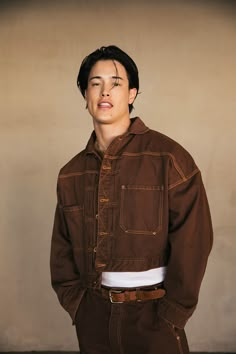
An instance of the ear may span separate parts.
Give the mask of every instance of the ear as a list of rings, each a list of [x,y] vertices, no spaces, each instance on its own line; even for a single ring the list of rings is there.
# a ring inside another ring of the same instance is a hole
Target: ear
[[[86,107],[84,108],[88,109],[87,96],[87,92],[85,89],[84,98],[84,99],[86,103]]]
[[[137,95],[137,89],[135,88],[133,88],[129,90],[129,104],[132,104],[134,101]]]

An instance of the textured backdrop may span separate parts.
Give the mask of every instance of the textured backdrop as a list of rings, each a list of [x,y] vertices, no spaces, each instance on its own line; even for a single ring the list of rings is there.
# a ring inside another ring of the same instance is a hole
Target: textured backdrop
[[[236,122],[235,118],[236,104],[236,7],[234,1],[120,1],[116,3],[106,0],[24,1],[0,1],[0,159],[1,163],[0,234],[1,239],[0,256],[0,281],[1,291],[0,314],[0,351],[45,350],[77,350],[77,340],[69,317],[60,307],[50,286],[49,267],[49,249],[56,194],[56,179],[59,168],[84,147],[92,128],[91,120],[85,108],[85,104],[76,87],[76,76],[80,63],[84,56],[101,45],[116,44],[129,53],[135,60],[140,70],[141,92],[136,101],[134,114],[139,116],[151,127],[171,136],[187,148],[191,152],[202,171],[212,213],[215,235],[215,242],[201,291],[198,309],[186,327],[192,351],[236,351],[235,275],[236,193],[235,183],[236,169]]]

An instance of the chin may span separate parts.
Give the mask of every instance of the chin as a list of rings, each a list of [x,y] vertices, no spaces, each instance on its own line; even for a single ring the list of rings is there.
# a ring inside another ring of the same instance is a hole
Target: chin
[[[94,121],[98,123],[104,124],[108,124],[113,122],[114,121],[113,117],[103,116],[96,116],[98,117],[94,117]]]

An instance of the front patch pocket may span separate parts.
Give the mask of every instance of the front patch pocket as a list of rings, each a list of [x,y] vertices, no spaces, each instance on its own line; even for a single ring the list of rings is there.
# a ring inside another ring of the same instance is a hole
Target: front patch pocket
[[[162,228],[163,210],[163,194],[164,190],[163,186],[156,186],[134,185],[121,185],[121,196],[120,219],[120,225],[123,230],[127,233],[134,234],[155,235],[159,233]]]

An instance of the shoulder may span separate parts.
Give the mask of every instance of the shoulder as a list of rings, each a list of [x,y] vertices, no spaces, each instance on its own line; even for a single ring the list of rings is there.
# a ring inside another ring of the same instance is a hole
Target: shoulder
[[[150,142],[150,150],[155,151],[160,154],[160,155],[169,159],[171,164],[176,169],[183,179],[187,178],[192,175],[199,171],[197,166],[192,156],[188,150],[179,143],[173,139],[166,135],[160,132],[151,129],[146,133],[147,137]]]
[[[87,151],[83,150],[77,154],[73,157],[60,169],[59,173],[59,177],[62,176],[71,175],[69,174],[77,173],[80,171],[83,164],[83,161],[85,161],[86,152]]]
[[[152,141],[153,147],[159,148],[162,152],[166,152],[175,155],[186,155],[186,156],[191,158],[192,157],[190,153],[181,144],[170,137],[160,132],[150,129],[148,133],[149,133],[150,139]]]

